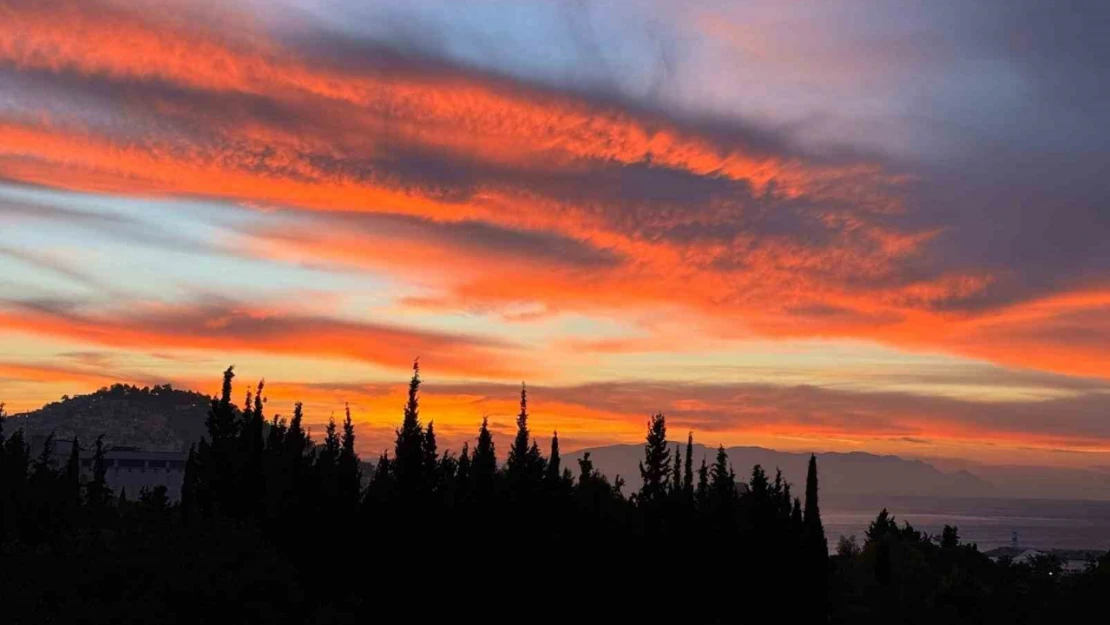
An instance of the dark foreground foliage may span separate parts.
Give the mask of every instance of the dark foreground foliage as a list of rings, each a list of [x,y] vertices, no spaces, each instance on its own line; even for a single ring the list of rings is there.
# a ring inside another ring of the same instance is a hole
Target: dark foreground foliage
[[[419,371],[415,368],[392,456],[384,453],[364,480],[349,412],[343,424],[330,423],[323,441],[310,441],[299,404],[289,420],[265,417],[262,384],[240,409],[232,404],[232,369],[225,373],[222,395],[211,402],[206,435],[190,452],[181,502],[170,502],[161,488],[128,499],[107,489],[100,440],[91,475],[81,477],[76,442],[65,466],[54,466],[49,448],[35,458],[20,432],[0,433],[0,623],[362,623],[383,620],[495,623],[639,622],[644,623],[758,623],[773,620],[808,623],[1102,623],[1098,599],[1110,589],[1110,558],[1104,557],[1082,574],[1068,575],[1051,559],[1019,565],[993,562],[971,545],[961,544],[954,527],[933,539],[881,512],[861,545],[844,540],[830,559],[819,510],[817,460],[811,457],[804,499],[793,497],[791,485],[755,466],[745,480],[736,476],[722,447],[712,462],[692,459],[693,436],[672,446],[662,414],[649,419],[639,491],[626,495],[624,481],[600,475],[585,455],[574,468],[561,463],[557,433],[542,450],[529,429],[526,391],[522,391],[517,433],[501,464],[486,422],[458,454],[437,449],[434,424],[419,415]]]

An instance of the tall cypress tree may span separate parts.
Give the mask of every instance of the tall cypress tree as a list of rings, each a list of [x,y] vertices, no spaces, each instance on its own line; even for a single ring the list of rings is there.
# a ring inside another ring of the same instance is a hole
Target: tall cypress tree
[[[361,468],[359,458],[355,448],[356,435],[349,405],[345,406],[345,416],[337,464],[339,493],[341,503],[345,506],[352,506],[358,501],[361,487]]]
[[[673,496],[677,497],[681,495],[683,491],[682,470],[682,465],[681,448],[676,442],[674,454],[674,461],[671,476],[671,492]]]
[[[639,495],[640,501],[647,505],[655,504],[662,501],[666,495],[671,468],[670,463],[670,451],[667,443],[665,419],[664,414],[658,413],[649,420],[644,451],[644,459],[639,465],[639,469],[643,483]]]
[[[338,460],[339,454],[341,447],[341,442],[334,416],[331,416],[326,427],[323,447],[317,460],[319,464],[334,465]]]
[[[803,554],[808,572],[806,593],[809,597],[808,606],[811,622],[824,622],[827,617],[827,587],[828,547],[820,515],[818,499],[818,479],[816,457],[812,454],[808,464],[802,534]]]
[[[228,443],[235,437],[236,429],[234,410],[231,403],[232,383],[234,376],[234,366],[229,366],[224,372],[220,399],[213,399],[206,422],[207,431],[213,447],[225,450]]]
[[[398,492],[403,497],[414,497],[425,489],[424,470],[424,455],[425,435],[419,419],[419,389],[421,382],[419,371],[419,360],[413,362],[413,373],[408,390],[408,399],[404,409],[404,416],[401,428],[396,431],[395,451],[392,465]]]
[[[517,432],[506,461],[506,473],[512,487],[516,489],[526,488],[534,469],[532,465],[534,458],[530,451],[530,432],[528,426],[527,395],[526,387],[522,384],[520,396],[520,409],[516,419],[517,427]]]
[[[818,481],[816,456],[812,454],[808,465],[803,519],[805,539],[809,551],[815,556],[824,556],[819,558],[823,560],[827,558],[827,543],[820,515],[818,499]]]
[[[709,478],[709,470],[704,455],[698,471],[698,481],[695,496],[696,502],[699,510],[706,510],[708,506],[710,493]]]
[[[683,487],[687,497],[689,498],[693,496],[694,492],[693,463],[693,436],[691,430],[688,435],[685,460],[683,482]]]
[[[551,485],[557,484],[561,478],[560,474],[561,470],[561,462],[558,435],[557,431],[554,431],[551,443],[550,453],[547,464],[546,471],[546,480]]]

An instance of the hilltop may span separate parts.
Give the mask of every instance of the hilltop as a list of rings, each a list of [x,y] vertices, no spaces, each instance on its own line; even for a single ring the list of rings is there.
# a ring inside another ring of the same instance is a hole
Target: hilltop
[[[108,446],[133,446],[152,451],[184,451],[205,432],[204,425],[210,398],[200,393],[176,389],[168,385],[145,387],[117,384],[86,395],[68,396],[33,411],[14,415],[5,421],[4,427],[8,432],[21,428],[29,440],[41,439],[53,432],[58,439],[78,438],[83,441],[92,441],[102,434]]]

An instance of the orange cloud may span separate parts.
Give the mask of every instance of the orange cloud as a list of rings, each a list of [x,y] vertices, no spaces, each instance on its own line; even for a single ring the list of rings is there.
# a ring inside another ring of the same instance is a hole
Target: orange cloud
[[[432,332],[425,332],[369,323],[345,321],[331,318],[279,313],[213,304],[198,306],[149,306],[141,310],[117,311],[113,314],[85,315],[69,311],[27,307],[0,309],[0,323],[10,331],[28,332],[106,346],[125,348],[157,348],[214,351],[223,356],[239,351],[289,355],[326,357],[366,362],[404,369],[417,355],[435,359],[438,371],[484,377],[519,377],[524,367],[513,346],[503,341]]]
[[[174,6],[143,12],[143,5],[53,0],[4,4],[0,27],[0,65],[17,73],[42,75],[75,92],[99,83],[106,116],[123,116],[128,133],[76,111],[69,115],[15,115],[0,120],[0,177],[47,186],[121,194],[164,194],[225,198],[248,205],[411,216],[437,223],[477,221],[515,232],[544,231],[613,256],[612,263],[578,264],[516,250],[481,249],[447,238],[389,238],[321,222],[301,230],[246,232],[253,253],[278,260],[309,260],[376,269],[420,279],[436,291],[409,304],[499,311],[534,303],[540,314],[566,310],[625,315],[639,322],[660,310],[675,311],[694,333],[730,338],[757,336],[863,338],[911,349],[940,350],[1013,365],[1107,377],[1106,350],[1064,331],[1075,315],[1093,314],[1091,306],[1027,304],[990,313],[955,310],[952,305],[988,293],[1001,279],[985,269],[941,270],[927,257],[940,229],[899,227],[890,218],[903,212],[899,177],[864,159],[816,160],[731,135],[715,133],[653,113],[373,50],[361,63],[336,63],[284,44],[248,15],[221,10],[222,28]],[[390,346],[378,345],[379,330],[324,319],[286,321],[288,336],[235,337],[199,323],[187,309],[157,313],[157,332],[88,317],[4,318],[16,328],[127,347],[150,343],[211,350],[226,346],[287,354],[309,353],[398,364],[420,351],[445,350],[440,361],[452,371],[489,375],[521,369],[510,348],[391,334]],[[596,342],[602,350],[646,349],[644,341]],[[196,335],[167,327],[176,313]],[[1056,335],[1030,325],[1054,326]],[[255,319],[249,310],[234,319]]]

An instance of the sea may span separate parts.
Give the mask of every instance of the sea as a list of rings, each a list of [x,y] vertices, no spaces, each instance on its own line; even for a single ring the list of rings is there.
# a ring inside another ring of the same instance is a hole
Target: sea
[[[839,537],[855,535],[861,545],[868,526],[884,507],[894,516],[899,525],[906,520],[917,530],[939,535],[945,524],[957,526],[961,541],[977,543],[981,551],[1010,546],[1033,550],[1071,549],[1110,550],[1110,502],[1050,500],[867,495],[821,495],[821,515],[831,549],[835,549]]]

